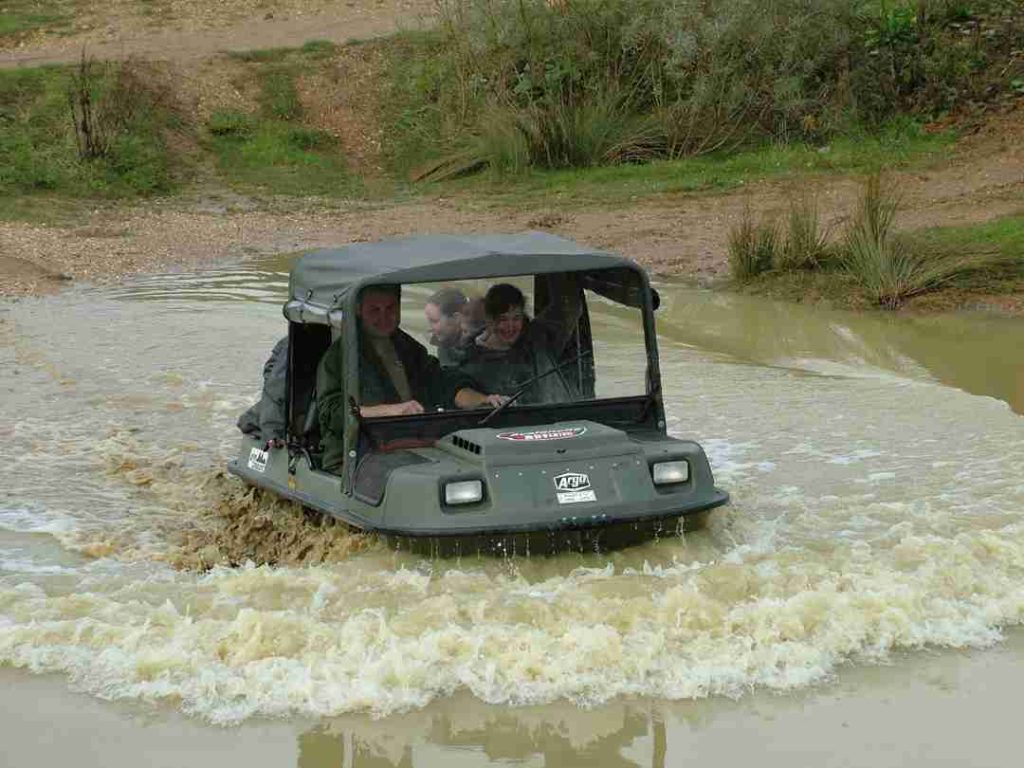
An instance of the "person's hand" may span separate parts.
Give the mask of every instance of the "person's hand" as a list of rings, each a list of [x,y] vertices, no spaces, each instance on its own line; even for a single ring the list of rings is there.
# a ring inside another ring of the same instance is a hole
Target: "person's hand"
[[[485,395],[484,402],[494,408],[502,406],[510,400],[509,396],[498,394]]]
[[[285,440],[281,438],[274,438],[267,441],[264,447],[264,451],[268,451],[274,448],[278,448],[276,449],[284,448],[286,444]]]
[[[400,416],[422,414],[425,410],[421,404],[415,400],[409,400],[396,405],[394,415]]]
[[[404,402],[392,404],[383,404],[372,406],[364,406],[360,407],[360,415],[365,418],[413,415],[424,413],[424,408],[417,400],[410,400]]]

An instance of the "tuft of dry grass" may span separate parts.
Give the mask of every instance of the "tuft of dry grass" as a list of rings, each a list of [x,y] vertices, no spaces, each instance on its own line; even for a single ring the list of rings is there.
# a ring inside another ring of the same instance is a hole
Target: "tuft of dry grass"
[[[729,262],[733,278],[740,282],[745,282],[772,269],[778,259],[780,236],[777,224],[773,221],[755,221],[752,211],[747,205],[738,225],[730,230],[728,245]]]
[[[805,269],[820,269],[828,262],[833,253],[829,240],[830,234],[828,228],[821,225],[817,203],[809,196],[805,195],[797,198],[791,203],[786,221],[785,239],[775,266],[778,270],[787,271]]]
[[[872,301],[883,308],[896,309],[910,298],[945,286],[958,279],[975,272],[1000,267],[1007,258],[997,250],[985,248],[952,251],[939,248],[925,249],[895,234],[893,230],[899,206],[898,192],[876,174],[866,180],[857,208],[846,234],[842,257],[843,268],[853,278]]]

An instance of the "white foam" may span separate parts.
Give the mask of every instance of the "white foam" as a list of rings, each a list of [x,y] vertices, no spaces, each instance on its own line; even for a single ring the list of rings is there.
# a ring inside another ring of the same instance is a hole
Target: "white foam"
[[[0,508],[0,529],[18,533],[31,533],[56,534],[68,532],[73,528],[72,522],[46,510],[34,508],[17,507],[19,508]]]

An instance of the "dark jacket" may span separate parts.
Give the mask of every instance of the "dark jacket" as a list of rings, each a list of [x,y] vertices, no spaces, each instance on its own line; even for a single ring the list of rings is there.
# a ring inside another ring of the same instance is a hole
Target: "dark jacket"
[[[316,387],[318,415],[324,452],[323,469],[338,472],[344,460],[345,413],[349,407],[348,398],[350,394],[358,407],[401,402],[398,394],[383,365],[369,343],[361,343],[361,357],[359,375],[359,393],[348,393],[344,387],[343,338],[338,338],[328,349],[318,366]],[[404,367],[413,396],[428,411],[449,406],[450,402],[437,359],[429,355],[424,346],[399,329],[391,338],[398,357]]]
[[[265,443],[274,439],[284,439],[286,435],[286,402],[288,359],[288,338],[284,337],[277,342],[263,368],[263,385],[260,400],[239,417],[237,424],[242,433],[256,436]]]
[[[555,368],[563,349],[545,333],[545,326],[532,321],[523,331],[516,344],[507,350],[496,350],[476,345],[469,349],[468,357],[460,370],[468,379],[473,388],[484,394],[512,395],[529,381]],[[579,398],[577,390],[560,372],[552,372],[533,383],[516,402],[523,404],[570,402]]]
[[[459,371],[467,377],[470,386],[484,394],[512,395],[528,381],[543,374],[548,373],[531,385],[517,401],[524,404],[571,402],[580,398],[579,390],[562,371],[549,372],[557,367],[576,328],[582,309],[578,288],[575,282],[563,280],[555,284],[554,299],[535,319],[528,321],[515,345],[507,350],[495,350],[473,343],[467,349],[467,357]]]

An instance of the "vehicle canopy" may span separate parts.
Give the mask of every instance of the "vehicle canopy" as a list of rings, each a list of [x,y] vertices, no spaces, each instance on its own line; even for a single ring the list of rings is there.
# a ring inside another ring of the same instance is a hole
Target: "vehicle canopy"
[[[538,275],[609,270],[589,281],[597,292],[621,303],[640,308],[650,290],[645,273],[635,262],[607,253],[578,245],[572,241],[545,233],[531,232],[515,235],[428,235],[314,250],[301,257],[292,269],[289,282],[289,299],[283,311],[288,320],[303,324],[338,324],[346,309],[353,309],[360,290],[367,285],[395,285],[532,274]],[[329,315],[339,309],[343,314]]]
[[[653,429],[665,430],[653,314],[659,298],[650,286],[645,271],[633,261],[545,233],[531,232],[512,235],[428,235],[315,250],[300,256],[291,272],[284,314],[289,321],[289,433],[300,445],[309,443],[309,432],[316,429],[314,384],[317,364],[328,346],[339,333],[346,348],[359,349],[358,323],[344,321],[355,316],[361,290],[371,286],[391,286],[533,275],[538,303],[560,284],[557,280],[569,275],[582,298],[585,288],[611,301],[640,310],[647,358],[646,394],[621,408],[608,401],[587,415],[598,419],[604,410],[613,415],[623,410],[650,421]],[[375,419],[361,419],[352,408],[350,429],[346,429],[346,453],[354,457],[365,451],[368,422],[375,422],[374,442],[417,435],[431,440],[480,421],[479,414],[453,412]],[[579,418],[581,413],[546,409],[507,409],[494,423],[494,427],[549,422],[561,415]],[[358,391],[360,355],[352,354],[344,357],[346,391]],[[575,349],[590,347],[589,322],[585,308],[576,330]],[[350,474],[354,462],[349,462],[343,477]]]

